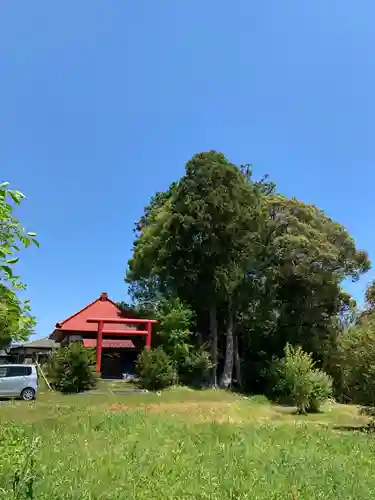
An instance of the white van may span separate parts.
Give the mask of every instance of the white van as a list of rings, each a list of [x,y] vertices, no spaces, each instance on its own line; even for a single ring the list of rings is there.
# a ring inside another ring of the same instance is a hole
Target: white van
[[[0,398],[17,398],[19,397],[26,401],[30,401],[36,398],[38,387],[38,379],[36,367],[33,365],[21,364],[7,364],[5,365],[0,365]]]

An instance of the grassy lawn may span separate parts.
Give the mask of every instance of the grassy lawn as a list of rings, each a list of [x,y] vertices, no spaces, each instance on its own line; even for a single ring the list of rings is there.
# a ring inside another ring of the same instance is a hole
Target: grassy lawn
[[[193,391],[186,389],[174,389],[160,394],[114,394],[115,385],[103,384],[98,394],[64,396],[44,392],[35,403],[13,402],[0,402],[0,433],[2,450],[16,449],[20,445],[14,436],[20,434],[22,443],[40,435],[40,445],[35,457],[35,499],[47,499],[114,499],[294,499],[372,499],[375,493],[375,437],[344,427],[359,426],[367,423],[354,406],[327,405],[322,414],[297,417],[290,408],[272,406],[261,398],[246,398],[219,391]],[[10,452],[0,457],[0,498],[10,499],[13,474]],[[5,448],[7,440],[12,442],[11,448]]]

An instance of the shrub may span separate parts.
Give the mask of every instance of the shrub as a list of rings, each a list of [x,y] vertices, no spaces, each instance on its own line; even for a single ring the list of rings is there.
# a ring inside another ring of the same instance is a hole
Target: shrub
[[[310,378],[312,383],[312,389],[307,410],[309,412],[319,412],[321,405],[332,395],[333,379],[323,371],[318,369],[313,369],[310,374]]]
[[[158,390],[163,389],[173,384],[176,379],[176,373],[172,362],[169,356],[168,356],[161,347],[154,349],[146,349],[139,355],[136,366],[140,385],[144,388],[150,390]]]
[[[289,344],[287,344],[284,350],[285,355],[283,359],[277,362],[275,371],[278,374],[277,391],[283,395],[291,398],[296,406],[298,414],[305,414],[309,411],[318,411],[321,404],[332,394],[332,381],[330,377],[322,371],[314,367],[314,363],[310,354],[306,353],[299,347],[294,347]]]
[[[180,381],[185,384],[189,384],[193,385],[200,386],[204,385],[207,380],[211,370],[212,364],[210,360],[210,356],[208,352],[202,349],[198,349],[196,350],[192,350],[185,358],[178,368],[179,376]]]
[[[343,380],[343,389],[348,399],[354,403],[366,406],[375,407],[375,365],[374,361],[375,357],[375,314],[373,313],[365,318],[355,326],[347,331],[345,335],[340,339],[339,350],[339,359]]]
[[[160,305],[158,313],[159,323],[158,339],[164,350],[168,355],[173,363],[180,381],[185,384],[200,385],[204,384],[210,371],[211,366],[209,353],[200,346],[191,330],[192,323],[194,316],[194,312],[177,298],[172,299],[163,301]]]
[[[47,366],[47,376],[52,387],[57,390],[64,393],[77,393],[94,388],[97,383],[97,378],[94,366],[94,352],[85,348],[80,342],[75,342],[55,350],[50,356]]]
[[[373,308],[373,301],[374,285],[372,285],[366,293],[368,309],[362,316],[357,324],[348,330],[341,338],[339,343],[338,352],[343,384],[343,389],[346,399],[361,406],[360,412],[364,414],[370,418],[369,430],[375,431],[375,365],[374,361],[375,357],[375,311]]]

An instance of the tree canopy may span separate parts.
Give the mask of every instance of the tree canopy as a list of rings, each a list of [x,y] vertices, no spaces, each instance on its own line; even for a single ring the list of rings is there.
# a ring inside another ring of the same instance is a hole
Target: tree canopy
[[[297,344],[314,355],[316,361],[323,362],[335,341],[340,318],[353,307],[353,301],[340,287],[344,278],[355,280],[370,268],[370,263],[366,252],[357,249],[354,240],[343,226],[329,218],[321,209],[277,192],[276,186],[266,178],[254,181],[250,166],[237,167],[221,153],[210,151],[197,154],[187,162],[184,175],[164,192],[158,193],[151,199],[137,225],[133,253],[129,262],[126,279],[135,302],[152,304],[163,298],[178,297],[194,311],[196,328],[203,342],[209,342],[213,367],[211,383],[216,386],[217,374],[223,387],[231,385],[232,377],[255,390],[264,383],[264,374],[273,357],[282,355],[286,343]]]

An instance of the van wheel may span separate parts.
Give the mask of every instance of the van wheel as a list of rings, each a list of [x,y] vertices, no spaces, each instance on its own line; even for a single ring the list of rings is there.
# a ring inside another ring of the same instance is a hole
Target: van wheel
[[[29,401],[34,400],[35,396],[35,390],[31,388],[26,388],[22,391],[21,396],[21,398],[25,401]]]

